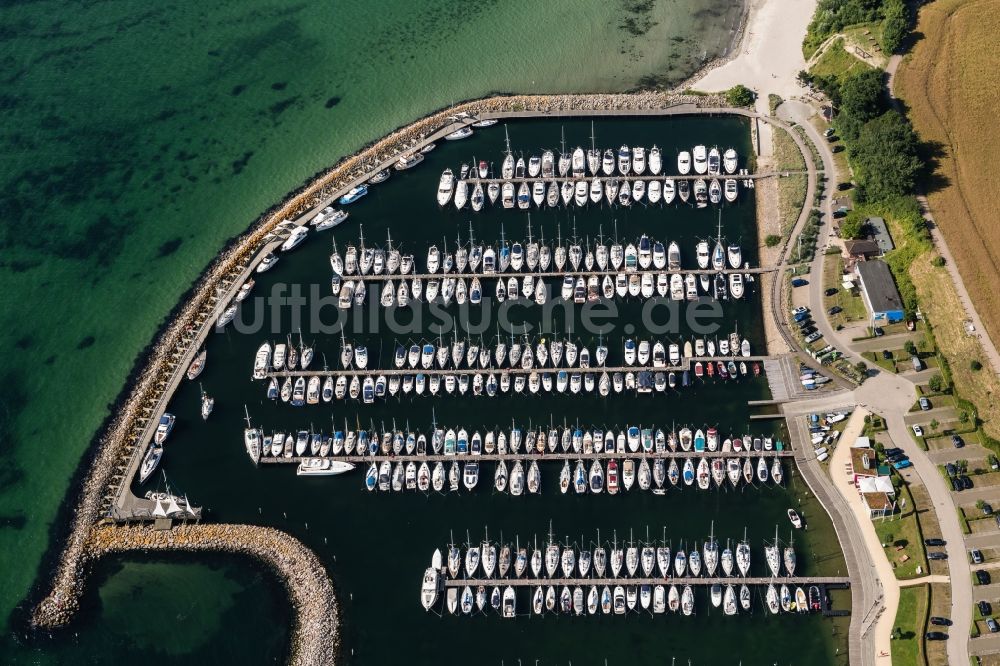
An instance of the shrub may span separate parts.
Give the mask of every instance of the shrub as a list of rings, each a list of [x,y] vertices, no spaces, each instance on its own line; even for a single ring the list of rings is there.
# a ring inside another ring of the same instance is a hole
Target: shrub
[[[841,222],[839,229],[839,234],[842,239],[854,239],[858,238],[862,235],[864,226],[864,220],[863,216],[853,211]]]
[[[932,265],[936,267],[941,267],[945,266],[946,262],[943,256],[938,255],[932,259]]]
[[[983,366],[981,362],[975,359],[970,362],[970,369],[977,372],[981,370]]]
[[[908,355],[913,356],[917,355],[917,348],[914,342],[909,339],[904,345],[904,349]]]
[[[773,234],[768,234],[765,239],[765,245],[768,247],[774,247],[778,245],[781,241],[781,236]]]
[[[737,84],[731,88],[726,92],[727,103],[734,107],[746,107],[754,103],[756,96],[754,92],[741,84]]]
[[[940,374],[935,374],[931,376],[928,382],[929,388],[934,392],[938,392],[942,391],[943,387],[943,381]]]

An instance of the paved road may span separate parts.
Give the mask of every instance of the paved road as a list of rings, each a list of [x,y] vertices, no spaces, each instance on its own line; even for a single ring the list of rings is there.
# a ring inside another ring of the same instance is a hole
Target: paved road
[[[906,411],[916,401],[916,397],[914,393],[913,399],[910,403],[906,405],[905,415],[903,419],[907,426],[918,424],[922,425],[927,424],[936,419],[938,422],[956,420],[958,416],[956,411],[952,406],[944,407],[937,407],[930,410],[911,412]],[[905,376],[900,379],[906,380]],[[931,403],[933,406],[933,398]]]
[[[887,350],[895,350],[902,349],[907,341],[913,341],[915,342],[923,337],[923,333],[919,331],[913,331],[862,340],[851,343],[852,349],[858,352],[865,352]]]
[[[958,449],[951,447],[934,450],[928,452],[927,457],[936,464],[944,464],[958,460],[985,460],[989,452],[984,448],[977,446],[968,446]],[[994,488],[994,492],[1000,494],[1000,490]]]
[[[868,364],[875,374],[854,391],[855,401],[882,415],[886,420],[893,443],[905,451],[913,463],[913,470],[920,478],[927,490],[938,519],[942,536],[947,542],[949,576],[952,582],[952,604],[950,616],[956,636],[967,636],[972,622],[972,586],[962,533],[952,499],[950,489],[934,465],[910,435],[904,416],[916,399],[913,383],[906,378],[879,370],[872,364]],[[851,348],[850,331],[834,331],[827,318],[823,305],[822,278],[823,248],[819,247],[811,267],[809,291],[810,305],[818,328],[829,342],[836,345],[853,363],[863,359]],[[779,109],[779,113],[802,126],[819,151],[829,183],[839,182],[829,147],[809,121],[813,109],[807,105],[796,102],[785,102]],[[948,663],[959,664],[968,663],[968,641],[956,640],[948,643]],[[830,233],[828,224],[832,217],[832,191],[828,187],[820,207],[823,219],[820,237]],[[808,405],[787,405],[794,409],[809,411]],[[894,605],[884,611],[895,615],[896,609]],[[932,411],[923,413],[933,418]]]
[[[984,634],[979,637],[970,641],[970,650],[973,654],[982,655],[990,655],[1000,653],[1000,634]]]

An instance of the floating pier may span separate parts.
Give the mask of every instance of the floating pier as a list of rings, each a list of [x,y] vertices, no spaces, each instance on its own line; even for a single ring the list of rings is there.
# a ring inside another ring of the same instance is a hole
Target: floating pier
[[[414,279],[428,280],[432,279],[457,278],[488,280],[530,277],[539,278],[551,278],[601,276],[615,276],[619,274],[641,276],[647,274],[654,276],[661,274],[671,275],[676,274],[715,275],[720,273],[725,275],[734,274],[751,275],[771,273],[779,270],[774,267],[711,269],[674,269],[629,271],[609,269],[602,270],[596,267],[592,270],[546,271],[513,271],[486,273],[481,272],[445,273],[371,274],[354,273],[341,275],[344,280],[376,282],[377,281]],[[560,297],[552,300],[562,300]]]
[[[758,362],[773,358],[769,356],[739,356],[709,357],[705,356],[684,358],[680,365],[659,367],[653,366],[605,366],[582,368],[578,366],[568,367],[498,368],[491,366],[484,368],[461,368],[457,369],[417,368],[366,369],[269,371],[265,374],[265,378],[306,377],[316,376],[325,377],[330,376],[334,377],[411,375],[422,374],[426,376],[439,375],[455,375],[508,373],[512,375],[529,375],[533,373],[599,373],[681,372],[688,369],[696,362]]]

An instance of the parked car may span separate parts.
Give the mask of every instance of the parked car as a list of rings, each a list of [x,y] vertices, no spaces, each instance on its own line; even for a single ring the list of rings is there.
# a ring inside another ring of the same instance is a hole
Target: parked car
[[[898,447],[885,448],[883,452],[887,455],[894,455],[899,453],[903,453],[902,449]]]
[[[824,336],[823,335],[822,332],[816,331],[807,336],[805,339],[805,343],[810,343],[814,342]]]
[[[887,457],[887,461],[891,464],[894,464],[903,460],[907,460],[909,457],[902,453],[898,453],[900,454],[895,454]]]
[[[991,469],[996,470],[1000,469],[1000,460],[994,455],[989,455],[988,459]]]
[[[984,516],[988,516],[993,514],[993,510],[992,506],[988,503],[984,502],[982,505],[981,509]]]
[[[994,514],[995,521],[998,527],[999,529],[1000,527],[1000,514]]]
[[[889,350],[884,350],[881,352],[883,360],[891,360],[893,359],[893,355],[891,351]]]
[[[824,135],[825,138],[829,138],[835,134],[835,132],[834,128],[829,128],[825,130]]]
[[[919,406],[921,410],[926,411],[930,410],[932,407],[931,402],[925,397],[920,397],[918,403],[919,401]]]
[[[929,620],[931,624],[938,626],[951,626],[952,624],[951,620],[946,618],[936,616],[932,616]]]
[[[923,435],[923,431],[921,426],[917,424],[913,424],[915,425],[912,425],[912,429],[915,436],[920,437],[924,436]]]
[[[800,278],[796,278],[791,281],[792,287],[800,287],[805,286],[809,284],[807,280]]]
[[[817,331],[816,327],[812,325],[808,325],[808,326],[801,328],[800,331],[803,335],[811,335]]]
[[[964,440],[958,435],[951,435],[951,442],[955,448],[960,448],[964,447]]]
[[[977,570],[975,573],[977,581],[980,585],[989,585],[991,582],[991,577],[988,571],[982,570]],[[988,615],[990,613],[984,613],[984,615]],[[982,606],[980,606],[980,610],[982,610]],[[986,602],[980,602],[981,604]],[[986,607],[989,607],[988,603]]]
[[[1000,625],[998,625],[997,621],[991,617],[986,619],[986,625],[990,632],[993,633],[1000,631]]]
[[[985,617],[992,615],[992,609],[991,605],[988,601],[982,600],[977,603],[978,609],[981,615]]]
[[[914,371],[918,372],[922,371],[925,367],[923,363],[920,358],[915,355],[911,357],[911,363]]]
[[[959,480],[962,482],[963,488],[965,490],[972,489],[974,484],[971,478],[966,475],[962,475]]]
[[[913,466],[909,459],[904,459],[892,464],[895,470],[900,470]]]
[[[981,564],[984,560],[982,553],[979,549],[970,549],[970,555],[971,559],[974,564]]]
[[[940,551],[933,551],[926,554],[929,560],[943,560],[947,559],[947,553]]]
[[[801,330],[813,324],[812,320],[807,316],[806,318],[799,320],[795,322],[798,328]]]
[[[831,316],[835,315],[843,311],[843,309],[839,306],[832,306],[828,311],[828,315]]]
[[[953,491],[958,492],[962,491],[964,488],[962,483],[960,479],[956,477],[952,476],[950,480]]]
[[[792,315],[795,316],[802,314],[807,314],[810,310],[810,308],[803,306],[799,306],[791,311]]]
[[[932,631],[925,634],[925,638],[928,640],[947,640],[948,636],[946,633],[936,631]]]
[[[839,289],[835,288],[831,287],[832,288],[828,288],[824,291],[825,296],[833,296],[837,294]]]
[[[876,337],[880,337],[884,335],[884,330],[880,327],[874,327],[873,332],[874,336]]]
[[[925,546],[936,546],[940,547],[946,545],[946,541],[940,538],[928,538],[924,540]]]
[[[958,470],[956,466],[952,463],[947,463],[945,467],[947,473],[949,477],[953,477],[957,475]]]

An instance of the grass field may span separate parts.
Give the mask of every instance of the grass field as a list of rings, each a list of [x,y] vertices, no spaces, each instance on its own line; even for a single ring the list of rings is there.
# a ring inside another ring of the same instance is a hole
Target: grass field
[[[923,647],[927,613],[929,602],[929,591],[927,585],[918,585],[901,589],[893,632],[894,636],[892,643],[892,665],[897,666],[912,666],[926,663]]]
[[[995,288],[1000,275],[1000,237],[995,232],[995,203],[1000,195],[1000,181],[983,166],[991,163],[1000,150],[1000,133],[989,129],[995,126],[995,99],[1000,80],[993,43],[1000,28],[1000,3],[989,0],[938,0],[921,8],[916,32],[922,36],[897,73],[895,92],[908,104],[910,116],[922,140],[938,146],[937,169],[929,190],[929,200],[932,211],[953,252],[964,282],[994,340],[1000,339],[1000,291]],[[936,318],[939,325],[946,321]]]
[[[826,76],[835,75],[842,82],[851,74],[862,71],[870,66],[857,57],[846,51],[843,40],[838,40],[830,45],[809,70],[815,76]]]
[[[891,564],[897,579],[907,579],[926,575],[928,570],[920,527],[914,508],[914,501],[908,489],[904,488],[899,496],[906,498],[906,506],[902,510],[902,514],[886,520],[874,520],[873,524],[881,542],[885,544],[884,553]],[[922,573],[917,573],[918,566]],[[901,561],[905,557],[907,558],[905,562]]]

